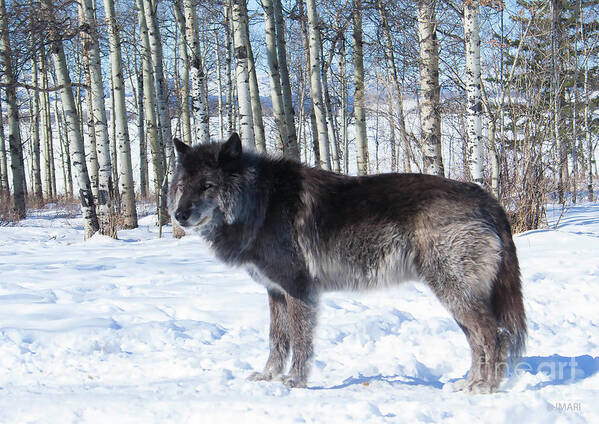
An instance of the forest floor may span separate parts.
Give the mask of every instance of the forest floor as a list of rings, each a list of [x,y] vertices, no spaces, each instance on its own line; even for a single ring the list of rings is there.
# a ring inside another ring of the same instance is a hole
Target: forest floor
[[[119,231],[119,241],[97,235],[84,242],[81,218],[73,218],[51,208],[37,211],[17,225],[0,227],[0,423],[57,423],[78,422],[119,423],[195,423],[268,422],[377,423],[382,422],[599,423],[599,203],[569,206],[556,227],[561,210],[549,208],[549,228],[515,235],[521,267],[529,330],[527,354],[495,395],[472,395],[451,391],[451,383],[465,374],[470,365],[470,352],[464,334],[423,284],[406,284],[396,289],[363,294],[341,293],[323,295],[320,322],[316,335],[313,369],[308,388],[289,390],[279,382],[248,382],[245,377],[264,366],[268,352],[268,310],[266,292],[242,271],[219,264],[195,234],[175,241],[168,226],[160,240],[153,215],[141,219],[139,229]]]

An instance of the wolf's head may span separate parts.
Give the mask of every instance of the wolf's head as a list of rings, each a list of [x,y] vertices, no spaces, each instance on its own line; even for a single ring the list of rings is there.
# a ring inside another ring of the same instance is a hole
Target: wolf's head
[[[190,147],[177,139],[173,140],[177,155],[177,163],[169,191],[168,207],[171,218],[184,228],[212,226],[224,223],[231,224],[242,217],[241,201],[248,189],[252,173],[243,159],[241,141],[238,134],[233,133],[226,143],[211,143]]]

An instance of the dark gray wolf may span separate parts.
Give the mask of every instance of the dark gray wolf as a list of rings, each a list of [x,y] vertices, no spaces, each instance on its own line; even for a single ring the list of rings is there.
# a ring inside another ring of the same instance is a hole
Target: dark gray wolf
[[[228,264],[245,267],[253,279],[266,287],[269,298],[270,316],[270,354],[263,371],[250,375],[251,380],[281,379],[288,387],[306,387],[320,292],[334,290],[364,290],[392,286],[406,280],[420,279],[427,284],[451,313],[466,336],[471,348],[472,362],[467,378],[454,385],[459,391],[490,392],[497,390],[504,373],[508,355],[517,356],[523,351],[526,333],[526,323],[520,284],[519,266],[508,219],[498,202],[477,185],[422,174],[389,174],[353,177],[307,167],[293,161],[244,152],[238,135],[233,133],[227,142],[199,145],[192,148],[174,139],[178,159],[169,194],[169,208],[172,217],[184,228],[195,227],[210,244],[218,258]],[[282,376],[291,350],[292,358],[289,373]]]

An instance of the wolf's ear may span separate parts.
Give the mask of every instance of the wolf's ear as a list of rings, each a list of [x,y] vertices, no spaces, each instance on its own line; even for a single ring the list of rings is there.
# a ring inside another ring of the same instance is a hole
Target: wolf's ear
[[[177,138],[174,138],[173,141],[177,154],[179,158],[185,155],[191,148],[186,144]]]
[[[241,155],[242,151],[242,145],[241,140],[238,134],[234,132],[227,141],[222,145],[218,156],[219,162],[229,161],[239,159]]]

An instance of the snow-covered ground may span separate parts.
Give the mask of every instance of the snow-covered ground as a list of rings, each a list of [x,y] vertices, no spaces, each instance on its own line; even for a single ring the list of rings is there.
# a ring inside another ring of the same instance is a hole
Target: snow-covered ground
[[[14,227],[0,227],[0,423],[52,422],[151,423],[317,422],[502,423],[599,422],[599,203],[569,207],[556,230],[533,231],[515,236],[523,275],[529,329],[528,350],[514,375],[493,396],[455,393],[445,384],[463,376],[469,367],[469,350],[462,332],[423,284],[408,284],[394,290],[364,294],[342,293],[324,295],[313,370],[308,389],[288,389],[278,382],[248,382],[245,377],[264,366],[268,351],[268,308],[264,289],[250,280],[242,270],[231,269],[216,262],[196,235],[175,241],[168,232],[159,240],[153,217],[142,218],[140,229],[119,232],[120,241],[97,236],[84,243],[80,219],[62,218],[51,211],[41,211]],[[551,211],[550,221],[555,223],[560,211]]]

